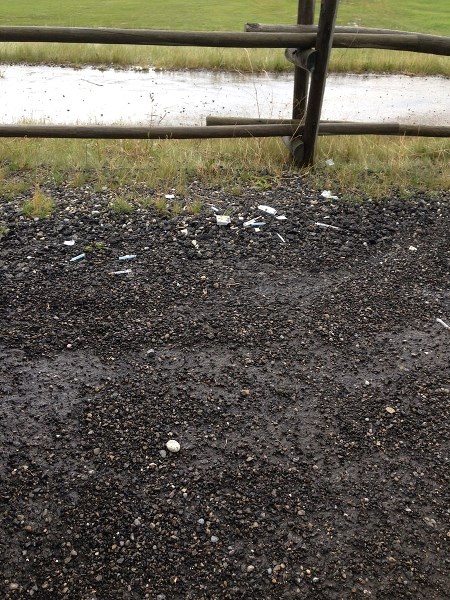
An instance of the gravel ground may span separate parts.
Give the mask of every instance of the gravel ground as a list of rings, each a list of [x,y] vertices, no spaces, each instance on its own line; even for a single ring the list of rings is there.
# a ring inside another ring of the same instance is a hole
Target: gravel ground
[[[123,599],[342,599],[353,598],[434,600],[448,598],[448,406],[450,398],[450,294],[450,195],[351,203],[324,198],[291,175],[270,190],[245,189],[237,199],[218,189],[192,189],[192,193],[232,214],[232,226],[218,227],[208,205],[198,214],[165,219],[148,209],[116,216],[108,208],[109,192],[60,187],[47,190],[57,201],[57,211],[50,219],[34,220],[20,216],[19,200],[3,202],[1,221],[10,231],[0,239],[0,418],[1,598],[106,600]],[[261,231],[243,227],[242,220],[262,216],[258,204],[274,206],[285,221],[266,216]],[[177,440],[182,448],[174,454],[165,449],[168,439]],[[117,257],[130,254],[137,258],[121,262]],[[69,261],[84,251],[86,259]]]

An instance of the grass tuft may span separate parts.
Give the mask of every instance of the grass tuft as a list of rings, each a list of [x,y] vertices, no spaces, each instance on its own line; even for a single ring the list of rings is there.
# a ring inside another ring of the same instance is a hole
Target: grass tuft
[[[122,197],[118,197],[111,202],[110,207],[113,212],[117,214],[128,214],[134,211],[134,207],[132,203],[127,199]]]
[[[47,218],[52,214],[55,208],[55,204],[52,198],[43,193],[37,185],[36,187],[33,196],[22,204],[22,212],[26,215],[33,218]]]
[[[194,200],[188,203],[185,207],[185,209],[187,213],[195,215],[200,213],[203,207],[203,201],[200,199],[194,199]]]
[[[10,230],[9,229],[6,225],[0,224],[0,240],[8,234]]]

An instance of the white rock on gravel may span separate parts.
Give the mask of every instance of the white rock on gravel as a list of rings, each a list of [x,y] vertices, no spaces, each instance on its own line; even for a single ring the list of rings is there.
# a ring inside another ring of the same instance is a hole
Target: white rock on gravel
[[[168,451],[172,453],[176,453],[180,451],[180,444],[175,440],[170,440],[166,443],[166,447]]]

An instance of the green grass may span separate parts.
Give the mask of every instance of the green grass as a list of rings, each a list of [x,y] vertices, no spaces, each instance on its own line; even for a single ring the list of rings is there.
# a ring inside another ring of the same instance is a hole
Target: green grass
[[[8,0],[0,0],[0,22],[4,25],[26,25],[182,29],[191,30],[223,30],[242,31],[246,22],[279,23],[294,24],[296,19],[297,0],[271,0],[251,1],[231,0],[225,4],[201,0],[191,3],[185,0],[168,0],[164,2],[153,0],[112,0],[97,2],[91,0],[67,1],[49,0],[12,2]],[[164,68],[206,68],[248,70],[291,70],[292,66],[284,59],[282,50],[254,50],[151,47],[51,44],[4,44],[0,45],[1,61],[39,63],[127,65],[154,65]],[[400,29],[450,36],[450,3],[446,0],[437,0],[431,3],[415,0],[396,2],[389,0],[348,0],[341,0],[337,24]],[[373,71],[395,71],[450,75],[449,58],[406,53],[362,50],[333,51],[331,70],[360,72]],[[321,3],[316,0],[317,13]]]
[[[47,218],[52,214],[55,208],[55,204],[52,198],[43,193],[37,185],[31,198],[23,203],[22,208],[22,212],[27,216],[34,218]]]
[[[268,189],[284,172],[295,171],[286,148],[279,138],[261,139],[168,141],[98,140],[61,140],[5,139],[0,147],[0,163],[3,175],[0,181],[0,199],[10,199],[8,186],[11,181],[31,190],[38,184],[63,181],[75,187],[89,183],[97,190],[105,186],[117,195],[110,208],[118,214],[128,213],[138,206],[151,206],[162,214],[171,215],[186,211],[195,213],[201,210],[201,201],[189,201],[185,207],[180,200],[194,180],[209,186],[222,186],[237,197],[247,185],[258,191]],[[450,155],[450,140],[441,139],[360,136],[320,137],[315,169],[303,174],[306,182],[323,189],[332,189],[340,193],[354,197],[361,194],[380,199],[394,189],[406,195],[413,190],[441,190],[450,188],[448,166]],[[176,195],[175,202],[168,202],[164,195],[173,191]],[[324,161],[331,157],[336,164],[329,168]],[[3,188],[8,190],[7,197],[2,192]]]
[[[112,211],[118,214],[128,214],[133,212],[134,208],[133,204],[127,199],[122,197],[117,197],[111,202],[110,207]]]
[[[229,0],[225,3],[212,2],[208,0],[164,0],[103,0],[99,1],[89,0],[21,0],[0,0],[0,22],[4,25],[41,25],[95,27],[152,28],[198,30],[229,30],[242,31],[246,22],[279,23],[291,24],[295,22],[298,4],[296,0]],[[356,23],[360,26],[402,29],[446,35],[450,35],[450,5],[447,0],[434,0],[428,3],[421,0],[404,0],[400,3],[389,0],[341,0],[337,22],[343,25]],[[316,0],[316,12],[319,13],[320,1]]]

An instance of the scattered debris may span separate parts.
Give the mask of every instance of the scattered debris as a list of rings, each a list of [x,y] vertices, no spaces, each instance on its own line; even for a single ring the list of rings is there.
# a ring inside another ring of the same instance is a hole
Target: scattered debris
[[[75,262],[84,259],[86,255],[84,254],[86,253],[82,253],[70,259],[70,262]]]
[[[165,198],[169,200],[171,200],[175,198],[175,195],[173,194],[165,194]]]
[[[272,207],[265,205],[258,205],[258,208],[260,211],[270,215],[274,216],[277,214],[277,210]]]
[[[334,160],[332,159],[327,159],[325,162],[326,165],[329,166],[334,166],[335,164]]]
[[[275,216],[275,219],[280,221],[283,220],[287,220],[287,217],[283,214],[284,215]]]
[[[392,406],[387,406],[386,408],[386,412],[388,412],[390,414],[394,414],[396,412],[395,408],[391,407]]]
[[[338,196],[331,194],[333,193],[329,190],[323,190],[321,194],[322,197],[329,199],[339,199]]]
[[[450,329],[450,325],[449,325],[441,319],[440,318],[436,318],[436,322],[442,325],[444,328],[449,329]]]
[[[128,274],[132,273],[132,270],[130,269],[127,269],[125,270],[114,271],[110,273],[113,275],[117,275]]]
[[[414,252],[417,251],[417,247],[410,245],[408,249],[409,250]]]
[[[314,225],[325,228],[328,228],[336,230],[341,230],[341,228],[339,227],[328,224],[321,222],[315,222]]]
[[[196,248],[198,249],[198,245],[199,247],[197,240],[195,240],[195,239],[191,241],[192,245]]]
[[[66,240],[68,241],[64,241],[63,244],[67,246],[73,246],[75,244],[75,240]]]
[[[225,226],[230,224],[231,222],[231,217],[228,215],[222,215],[216,214],[216,219],[217,225],[221,226]]]
[[[266,224],[265,221],[259,221],[255,218],[249,220],[244,222],[243,225],[245,228],[250,227],[260,227],[265,225]]]
[[[131,255],[126,255],[120,256],[119,255],[118,260],[124,261],[131,260],[135,259],[137,255],[133,254]]]
[[[276,233],[276,234],[283,243],[286,243],[286,240],[278,233]]]
[[[219,213],[220,211],[220,209],[214,205],[212,204],[208,204],[208,205],[214,213]]]
[[[176,453],[180,451],[180,444],[175,440],[171,439],[166,443],[166,447],[168,451],[172,453]]]

